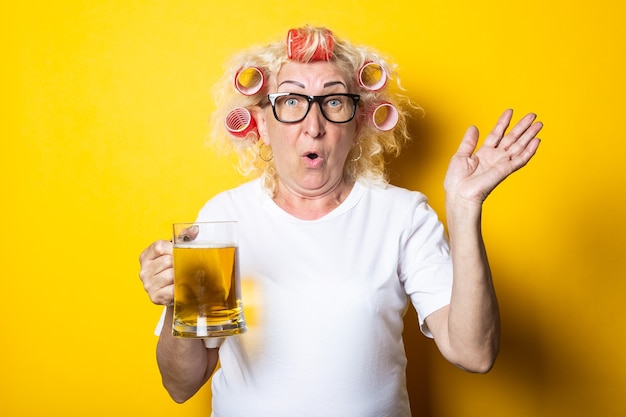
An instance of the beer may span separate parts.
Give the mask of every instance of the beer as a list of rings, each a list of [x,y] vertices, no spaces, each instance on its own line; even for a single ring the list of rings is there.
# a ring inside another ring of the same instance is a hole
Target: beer
[[[239,286],[238,249],[232,245],[201,244],[182,242],[174,245],[174,310],[173,335],[183,337],[198,337],[225,336],[242,333],[246,330]]]

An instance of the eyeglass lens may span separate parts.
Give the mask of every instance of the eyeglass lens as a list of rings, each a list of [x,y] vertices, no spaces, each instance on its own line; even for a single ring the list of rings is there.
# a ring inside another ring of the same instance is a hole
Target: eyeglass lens
[[[329,121],[337,123],[344,123],[350,121],[354,116],[358,96],[341,94],[320,96],[308,96],[296,94],[279,94],[269,96],[274,99],[273,106],[275,115],[279,121],[289,123],[297,122],[303,120],[308,113],[313,102],[317,102],[321,111],[323,116]]]

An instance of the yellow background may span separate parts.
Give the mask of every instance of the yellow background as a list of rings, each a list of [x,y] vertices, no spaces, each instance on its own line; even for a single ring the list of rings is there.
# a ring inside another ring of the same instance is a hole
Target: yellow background
[[[533,0],[519,1],[298,1],[111,1],[14,2],[2,5],[0,14],[2,202],[1,209],[2,301],[0,305],[0,414],[4,416],[207,416],[209,388],[182,406],[173,403],[162,388],[155,362],[153,327],[161,309],[148,301],[138,278],[138,255],[153,239],[168,238],[171,222],[193,219],[206,198],[241,181],[225,158],[218,158],[203,143],[212,106],[209,89],[221,74],[223,61],[232,53],[247,46],[285,36],[286,29],[306,23],[323,24],[355,42],[369,44],[395,57],[410,97],[425,108],[427,117],[411,122],[415,143],[391,166],[393,183],[425,191],[440,214],[443,206],[441,186],[447,162],[467,126],[474,123],[486,134],[504,108],[515,108],[516,117],[533,110],[546,125],[537,157],[490,196],[485,208],[484,228],[503,313],[502,351],[494,370],[486,375],[466,374],[443,361],[431,343],[412,329],[407,332],[410,359],[409,382],[415,414],[431,417],[509,416],[617,416],[626,415],[626,316],[623,299],[626,287],[625,111],[626,107],[624,6],[618,1]]]

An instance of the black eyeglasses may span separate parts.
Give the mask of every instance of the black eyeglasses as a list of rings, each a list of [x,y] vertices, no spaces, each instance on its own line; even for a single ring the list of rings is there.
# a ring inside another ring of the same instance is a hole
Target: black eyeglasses
[[[293,93],[286,92],[269,94],[268,99],[272,107],[275,118],[279,121],[285,123],[296,123],[302,121],[307,115],[310,110],[312,103],[317,102],[324,118],[329,121],[335,123],[346,123],[352,120],[356,113],[357,105],[360,99],[359,95],[343,93],[339,93],[317,96],[312,96]]]

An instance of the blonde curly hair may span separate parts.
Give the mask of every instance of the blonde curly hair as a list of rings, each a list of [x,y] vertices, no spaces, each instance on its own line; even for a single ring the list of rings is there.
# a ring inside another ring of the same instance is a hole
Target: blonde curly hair
[[[297,60],[308,62],[318,50],[328,51],[329,61],[335,64],[348,82],[348,91],[361,96],[355,117],[359,126],[357,144],[351,151],[344,168],[344,177],[349,180],[357,180],[378,184],[387,184],[388,180],[385,169],[386,155],[397,156],[409,138],[407,126],[408,108],[420,109],[401,93],[402,89],[393,64],[386,60],[376,51],[368,47],[355,45],[333,35],[334,44],[328,45],[328,28],[307,26],[297,29],[303,40],[303,48]],[[255,130],[240,138],[231,135],[226,128],[225,119],[231,110],[238,107],[250,109],[267,104],[267,85],[275,81],[282,66],[289,61],[287,43],[284,39],[264,46],[253,47],[233,57],[227,64],[227,70],[215,87],[215,100],[216,108],[211,119],[212,130],[208,142],[226,152],[237,152],[237,170],[245,176],[260,177],[270,193],[275,193],[277,180],[273,160],[268,162],[260,157],[260,148],[263,144]],[[396,92],[389,81],[380,91],[371,91],[361,86],[357,79],[359,70],[366,62],[375,62],[388,74],[388,81],[395,80]],[[234,86],[236,76],[239,70],[249,67],[256,67],[262,70],[266,80],[263,89],[251,95],[241,94]],[[391,103],[398,111],[398,122],[393,129],[385,131],[378,129],[372,121],[372,111],[380,103]]]

